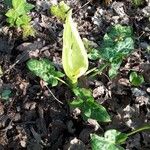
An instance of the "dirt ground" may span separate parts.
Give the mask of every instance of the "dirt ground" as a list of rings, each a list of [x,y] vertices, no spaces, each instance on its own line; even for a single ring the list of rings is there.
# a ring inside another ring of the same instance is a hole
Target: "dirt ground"
[[[77,22],[79,32],[82,38],[86,38],[99,44],[110,26],[115,24],[130,25],[133,29],[135,37],[135,50],[121,65],[118,76],[112,81],[106,76],[107,72],[101,75],[97,75],[96,78],[86,81],[89,87],[92,89],[95,100],[105,106],[112,119],[111,123],[99,123],[100,127],[97,131],[94,131],[94,126],[87,122],[83,121],[81,117],[75,118],[68,105],[68,101],[74,98],[71,92],[65,85],[61,84],[53,88],[52,87],[46,88],[38,77],[33,76],[26,66],[26,61],[32,58],[47,58],[53,61],[58,68],[62,70],[61,56],[62,50],[62,38],[63,24],[49,13],[52,1],[44,0],[28,0],[36,7],[31,11],[32,23],[37,32],[36,37],[30,37],[23,40],[21,33],[14,28],[10,28],[6,20],[5,14],[7,10],[2,0],[0,0],[0,64],[4,73],[0,79],[0,92],[6,90],[10,90],[10,97],[6,100],[0,98],[0,150],[44,150],[66,150],[70,148],[72,150],[91,150],[89,134],[94,133],[100,134],[109,129],[115,129],[126,133],[139,127],[146,123],[150,123],[150,0],[145,1],[140,7],[134,7],[130,0],[111,1],[107,4],[101,0],[94,0],[90,2],[87,0],[66,0],[67,4],[73,9],[73,19]],[[145,131],[140,133],[136,134],[129,138],[123,146],[127,150],[150,150],[150,131]],[[141,86],[135,87],[130,84],[129,79],[129,74],[131,70],[139,71],[144,77],[145,82]],[[62,105],[55,100],[54,96],[49,93],[49,89],[53,92],[53,94],[64,104]],[[99,62],[90,61],[90,65],[94,66],[99,64]]]

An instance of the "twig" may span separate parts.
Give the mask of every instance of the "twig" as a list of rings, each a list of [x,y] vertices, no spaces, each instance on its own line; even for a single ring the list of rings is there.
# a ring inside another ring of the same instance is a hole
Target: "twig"
[[[52,92],[46,84],[45,86],[48,90],[49,92],[53,97],[56,101],[63,105],[64,105]]]
[[[91,2],[91,0],[89,1],[83,5],[73,13],[73,15],[79,11],[79,10],[83,8]]]
[[[9,67],[6,71],[4,71],[3,75],[7,73],[17,65],[26,55],[26,54],[30,52],[31,51],[27,51],[27,53],[25,53],[22,55],[23,56],[19,58],[21,59],[16,60],[16,62]]]

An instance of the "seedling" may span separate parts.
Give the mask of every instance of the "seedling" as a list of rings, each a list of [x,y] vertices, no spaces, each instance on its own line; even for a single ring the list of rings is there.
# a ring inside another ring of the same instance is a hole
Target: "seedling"
[[[35,8],[34,7],[33,5],[26,2],[26,0],[12,0],[12,8],[8,10],[9,11],[5,14],[8,18],[7,17],[7,22],[9,23],[11,27],[18,27],[22,29],[23,31],[23,37],[25,38],[29,36],[33,36],[35,35],[35,31],[31,25],[31,17],[26,13],[29,13],[31,9]]]
[[[142,127],[131,132],[127,134],[126,133],[122,133],[114,129],[107,130],[104,134],[104,137],[96,135],[97,134],[91,134],[91,144],[92,150],[124,150],[124,148],[120,145],[123,144],[124,144],[127,139],[134,134],[145,130],[150,130],[150,125],[146,125]]]
[[[144,81],[144,79],[142,75],[138,75],[137,72],[131,72],[129,78],[129,82],[130,80],[131,85],[136,86],[140,86]]]
[[[67,16],[67,13],[70,9],[71,8],[62,1],[57,5],[55,5],[51,6],[50,12],[59,19],[63,21],[65,21]]]

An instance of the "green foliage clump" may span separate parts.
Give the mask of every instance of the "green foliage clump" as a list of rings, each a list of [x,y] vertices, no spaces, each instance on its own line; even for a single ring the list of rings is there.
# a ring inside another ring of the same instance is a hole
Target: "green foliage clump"
[[[50,8],[51,13],[57,17],[57,18],[62,20],[65,21],[67,14],[68,10],[69,12],[70,7],[66,4],[65,5],[64,1],[61,1],[59,4],[51,6],[51,10]]]
[[[62,80],[59,78],[64,76],[64,74],[59,71],[56,71],[54,66],[52,62],[51,62],[47,59],[35,60],[37,59],[31,59],[27,62],[27,66],[29,69],[31,71],[37,76],[39,77],[49,84],[53,85],[51,86],[56,86],[58,84],[58,80]]]
[[[7,22],[9,23],[11,27],[18,27],[22,28],[23,32],[23,37],[25,38],[29,36],[33,36],[35,35],[35,31],[31,25],[30,23],[31,21],[31,17],[26,13],[29,13],[31,9],[35,8],[34,7],[33,5],[26,2],[26,0],[12,0],[12,8],[8,10],[9,11],[5,14],[8,18],[7,17]]]
[[[70,104],[71,107],[74,108],[79,108],[81,110],[81,114],[84,120],[88,120],[89,118],[94,119],[101,122],[110,122],[111,120],[109,115],[104,107],[96,102],[93,97],[91,92],[90,91],[90,90],[83,88],[77,88],[73,89],[73,90],[76,96],[76,100],[75,98]]]
[[[112,78],[116,76],[118,72],[118,68],[119,69],[122,62],[124,58],[125,58],[131,53],[134,48],[134,45],[133,34],[132,30],[130,26],[123,26],[119,24],[118,24],[109,29],[111,30],[109,30],[104,36],[102,44],[100,49],[99,50],[93,49],[89,55],[90,59],[95,59],[93,60],[100,59],[104,60],[104,62],[108,63],[110,67],[109,72],[109,77]]]

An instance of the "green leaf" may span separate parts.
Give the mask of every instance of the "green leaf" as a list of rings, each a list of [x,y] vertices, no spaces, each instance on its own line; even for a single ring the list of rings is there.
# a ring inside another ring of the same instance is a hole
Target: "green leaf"
[[[88,58],[91,60],[96,60],[100,59],[100,54],[98,50],[96,49],[92,49],[88,55]]]
[[[88,120],[89,118],[94,119],[101,122],[109,122],[111,121],[110,117],[105,108],[101,105],[94,101],[93,102],[93,98],[91,99],[87,99],[87,100],[84,104],[81,109],[82,112],[83,110],[83,118],[84,120]]]
[[[29,21],[30,23],[31,19],[29,15],[28,17],[25,13],[25,15],[21,15],[23,16],[17,18],[16,23],[16,24],[18,27],[23,26],[30,26]]]
[[[67,13],[70,8],[69,6],[64,3],[64,1],[62,1],[57,5],[55,5],[51,6],[50,10],[52,14],[59,18],[60,19],[64,21],[65,21]]]
[[[25,6],[25,11],[26,13],[30,12],[30,9],[31,11],[34,7],[35,6],[29,3],[25,3],[24,8]]]
[[[23,7],[25,2],[25,0],[12,0],[12,5],[15,10],[19,8],[17,7]]]
[[[133,32],[130,26],[123,26],[119,24],[116,25],[109,29],[108,33],[105,34],[103,40],[101,48],[100,48],[98,52],[97,50],[91,51],[90,55],[89,53],[90,58],[95,59],[99,58],[100,59],[105,60],[103,61],[110,64],[109,77],[112,78],[113,78],[117,75],[118,71],[119,68],[124,58],[125,58],[133,51],[134,47]]]
[[[33,5],[26,2],[26,0],[12,0],[12,4],[13,8],[9,10],[8,11],[5,15],[8,17],[7,20],[8,24],[9,22],[11,27],[12,26],[21,27],[23,30],[23,37],[26,38],[28,36],[33,36],[35,35],[35,31],[31,25],[30,24],[31,18],[26,14],[34,7]]]
[[[108,73],[110,78],[112,79],[113,78],[118,74],[118,69],[119,69],[122,62],[118,60],[118,62],[114,62],[116,63],[112,62]]]
[[[90,91],[86,89],[82,88],[77,88],[73,90],[75,91],[74,92],[77,97],[77,99],[73,100],[70,104],[71,107],[74,108],[79,108],[81,110],[81,114],[84,120],[87,120],[91,118],[92,119],[94,119],[101,122],[107,122],[111,121],[110,118],[110,117],[105,108],[101,105],[96,102],[95,101]]]
[[[8,100],[10,98],[11,94],[11,90],[7,89],[5,90],[3,90],[0,97],[4,100]]]
[[[62,61],[64,70],[69,79],[71,80],[73,84],[77,82],[77,79],[81,76],[87,71],[88,67],[88,58],[87,53],[86,51],[83,43],[76,27],[76,25],[73,21],[72,17],[72,10],[70,10],[67,14],[66,22],[65,22],[63,34],[63,44]]]
[[[29,24],[28,25],[24,25],[22,26],[23,32],[23,38],[25,38],[29,36],[33,36],[34,37],[36,33],[36,32],[33,27]]]
[[[25,6],[24,8],[25,4],[25,0],[12,0],[12,5],[14,10],[20,15],[22,15],[26,13],[25,10]]]
[[[5,14],[8,18],[7,19],[8,24],[9,22],[11,26],[14,26],[16,21],[19,16],[19,14],[13,9],[11,9]]]
[[[137,72],[131,72],[129,78],[130,83],[134,86],[140,86],[143,82],[144,84],[144,79],[142,75],[138,75]]]
[[[109,129],[111,130],[107,130],[104,135],[105,139],[106,139],[111,142],[117,144],[123,144],[126,140],[128,138],[127,134],[123,133],[120,132],[114,129]]]
[[[58,78],[62,77],[65,75],[59,72],[60,71],[55,71],[55,68],[51,62],[47,59],[35,60],[37,59],[31,59],[27,62],[27,66],[29,69],[31,71],[37,76],[39,77],[49,84],[53,85],[51,86],[56,86],[58,83]]]
[[[144,0],[132,0],[132,4],[136,7],[137,7],[143,4],[144,2]]]
[[[113,129],[106,131],[104,135],[104,137],[99,136],[95,134],[92,134],[91,137],[91,142],[92,150],[124,150],[124,148],[119,145],[123,143],[124,143],[128,137],[127,134],[122,133]]]
[[[82,104],[83,106],[84,101],[81,99],[77,99],[73,100],[70,104],[71,107],[76,108],[81,108]]]
[[[85,99],[91,97],[92,97],[92,92],[88,89],[76,87],[76,88],[73,89],[73,91],[76,96],[82,98],[80,99]]]

